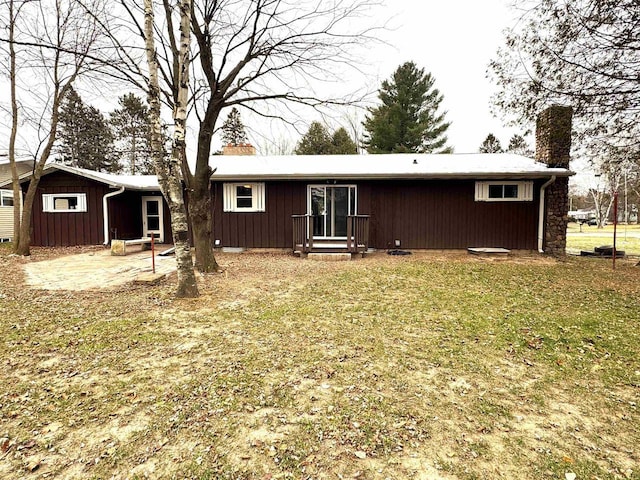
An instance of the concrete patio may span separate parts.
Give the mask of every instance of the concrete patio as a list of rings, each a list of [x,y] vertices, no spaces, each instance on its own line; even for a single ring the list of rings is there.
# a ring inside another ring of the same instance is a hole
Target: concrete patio
[[[101,289],[119,286],[132,282],[139,276],[152,271],[151,251],[133,252],[125,256],[112,256],[109,249],[101,251],[71,255],[43,261],[30,263],[24,265],[26,283],[33,288],[48,290],[80,290]],[[161,257],[156,254],[161,250],[156,250],[155,263],[155,269],[157,274],[169,274],[176,270],[176,262],[173,256]]]

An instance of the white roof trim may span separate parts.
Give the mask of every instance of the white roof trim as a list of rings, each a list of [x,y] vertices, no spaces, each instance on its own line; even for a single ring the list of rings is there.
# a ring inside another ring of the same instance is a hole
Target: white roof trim
[[[247,156],[211,156],[210,166],[215,170],[211,177],[212,180],[268,180],[283,179],[287,180],[340,179],[457,179],[500,179],[504,178],[521,179],[546,178],[553,175],[561,177],[575,175],[571,170],[560,168],[550,168],[544,164],[523,156],[512,154],[383,154],[373,155]]]
[[[130,190],[153,191],[159,191],[160,187],[156,175],[124,175],[105,173],[55,163],[46,164],[43,172],[43,176],[56,170],[62,171],[84,177],[107,185],[113,188],[123,187]],[[30,171],[18,177],[20,181],[27,179],[32,176]],[[4,182],[0,186],[5,186]],[[11,183],[10,179],[7,184]]]

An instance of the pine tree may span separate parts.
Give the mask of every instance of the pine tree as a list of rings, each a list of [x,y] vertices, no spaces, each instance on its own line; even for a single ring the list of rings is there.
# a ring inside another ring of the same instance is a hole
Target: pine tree
[[[311,123],[308,131],[301,139],[296,147],[295,152],[298,155],[324,155],[333,153],[333,146],[331,137],[327,130],[320,122],[315,121]]]
[[[151,155],[150,139],[151,129],[149,109],[142,99],[133,93],[129,93],[119,98],[119,109],[114,110],[110,115],[110,123],[113,129],[116,147],[115,154],[121,165],[126,166],[129,173],[133,175],[138,174],[153,174],[154,170]]]
[[[119,166],[112,156],[113,146],[113,135],[105,118],[101,112],[94,107],[85,105],[75,90],[71,89],[66,96],[60,109],[59,120],[59,138],[60,144],[59,148],[60,160],[67,165],[99,171],[115,172],[119,170]]]
[[[222,139],[224,145],[237,145],[244,144],[248,142],[244,126],[241,120],[239,111],[234,106],[222,126],[222,132],[223,130]]]
[[[479,148],[479,153],[501,153],[505,150],[503,150],[499,140],[490,132]]]
[[[357,154],[357,145],[349,135],[345,128],[341,127],[333,133],[331,140],[332,148],[332,154]]]
[[[451,123],[445,121],[445,113],[437,113],[444,96],[434,86],[435,80],[430,73],[425,73],[424,69],[420,69],[411,61],[399,66],[390,79],[383,82],[378,96],[383,105],[369,109],[369,114],[363,123],[366,132],[364,145],[369,153],[399,153],[406,152],[429,153],[444,153],[452,151],[451,147],[446,147],[447,139],[446,132]]]
[[[528,157],[534,157],[534,152],[530,148],[523,136],[518,134],[514,134],[511,138],[508,145],[507,152],[522,155]]]
[[[83,119],[84,115],[84,105],[80,97],[75,90],[71,88],[64,99],[60,109],[59,120],[59,128],[58,137],[60,144],[58,151],[60,156],[59,159],[65,164],[72,166],[77,166],[81,155],[82,148],[81,144]]]

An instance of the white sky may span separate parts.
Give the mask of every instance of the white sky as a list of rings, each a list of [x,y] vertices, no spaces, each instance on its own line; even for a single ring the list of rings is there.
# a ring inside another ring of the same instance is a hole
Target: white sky
[[[525,128],[506,128],[501,119],[494,118],[490,112],[490,97],[495,88],[485,76],[488,64],[504,41],[503,30],[515,24],[517,17],[516,13],[510,6],[511,0],[386,0],[387,5],[377,9],[376,20],[378,24],[388,21],[388,29],[379,34],[385,43],[373,45],[361,53],[364,77],[353,80],[360,83],[357,88],[367,87],[371,90],[376,90],[382,81],[388,78],[399,65],[407,61],[413,61],[434,76],[436,86],[445,97],[441,107],[447,112],[446,117],[451,123],[448,133],[449,145],[454,147],[456,153],[466,153],[477,152],[480,145],[489,133],[496,135],[504,148],[508,145],[509,138],[515,133],[524,133]],[[270,133],[270,126],[260,127],[247,111],[241,110],[245,124],[259,130],[265,138],[281,135],[277,129]],[[114,108],[118,94],[112,94],[108,108],[101,105],[105,99],[84,99],[90,103],[98,104],[105,113]],[[288,140],[293,146],[299,139],[298,132],[288,132]],[[259,147],[265,141],[249,132],[250,140]],[[305,116],[305,123],[320,119],[319,117]],[[533,135],[525,137],[533,147]],[[216,141],[213,146],[214,152],[220,145]],[[223,112],[220,125],[228,113]],[[341,124],[339,115],[333,120]]]
[[[510,7],[511,0],[387,0],[387,5],[376,10],[376,17],[373,21],[378,25],[387,22],[388,28],[375,34],[383,41],[358,52],[362,59],[361,69],[364,75],[360,78],[356,75],[344,84],[342,88],[377,90],[383,80],[388,79],[401,63],[412,61],[419,67],[432,74],[435,79],[435,85],[444,96],[441,107],[451,125],[448,131],[449,145],[454,147],[456,153],[468,153],[477,152],[482,142],[490,132],[496,135],[505,149],[513,133],[525,134],[526,128],[506,128],[500,119],[494,118],[490,112],[490,97],[495,88],[486,77],[487,66],[503,42],[503,30],[515,23],[517,17]],[[256,127],[254,118],[248,113],[242,112],[247,127]],[[265,141],[250,133],[249,138],[259,147]],[[321,120],[319,114],[312,113],[305,121]],[[347,127],[337,114],[332,123]],[[291,139],[295,145],[300,136],[294,132]],[[258,127],[259,134],[275,136],[267,129],[266,133]],[[532,148],[534,143],[533,134],[526,137]],[[318,91],[333,87],[319,86]],[[370,100],[377,102],[375,94]],[[334,90],[340,86],[333,85]]]
[[[434,76],[436,86],[444,96],[442,106],[447,112],[447,118],[451,123],[448,133],[449,141],[457,153],[477,152],[480,145],[489,133],[496,135],[504,148],[513,133],[525,133],[517,129],[503,127],[502,121],[491,116],[489,107],[490,97],[495,88],[486,77],[487,66],[503,41],[503,30],[514,24],[514,12],[509,7],[509,0],[448,0],[442,1],[398,0],[388,5],[391,26],[398,26],[394,31],[388,32],[386,40],[395,48],[383,48],[377,52],[377,74],[381,80],[389,77],[398,65],[406,61],[413,61]],[[533,139],[530,135],[527,139],[533,145]]]

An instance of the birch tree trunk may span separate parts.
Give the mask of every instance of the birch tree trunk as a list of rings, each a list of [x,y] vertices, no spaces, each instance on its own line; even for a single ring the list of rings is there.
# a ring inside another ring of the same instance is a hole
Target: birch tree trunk
[[[163,154],[160,115],[160,94],[157,58],[154,37],[154,16],[152,0],[144,0],[145,18],[145,46],[149,72],[148,100],[152,126],[151,144],[153,161],[161,189],[170,209],[171,224],[177,264],[178,284],[176,296],[182,298],[193,298],[199,296],[194,270],[188,232],[188,218],[184,202],[181,171],[182,160],[185,154],[186,108],[189,83],[189,55],[191,0],[180,0],[180,56],[178,76],[179,86],[178,101],[174,109],[174,120],[175,126],[171,156],[167,160]]]

